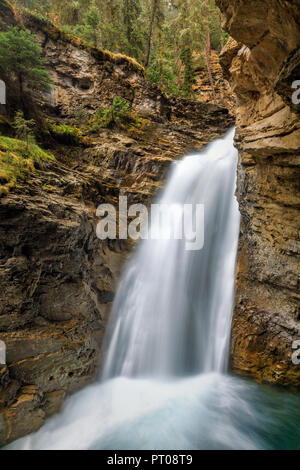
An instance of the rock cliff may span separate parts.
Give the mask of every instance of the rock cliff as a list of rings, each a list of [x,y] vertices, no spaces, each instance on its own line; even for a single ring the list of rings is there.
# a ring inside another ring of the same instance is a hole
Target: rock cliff
[[[225,75],[221,66],[218,52],[214,50],[211,50],[210,63],[211,70],[217,102],[218,104],[227,108],[231,114],[235,114],[235,102],[228,80],[225,79]],[[195,68],[196,83],[193,88],[198,101],[208,103],[213,103],[214,99],[211,84],[210,82],[206,64]]]
[[[264,0],[216,0],[223,14],[223,26],[230,33],[231,38],[223,51],[221,60],[226,75],[237,98],[237,121],[236,144],[239,150],[238,186],[237,191],[242,218],[237,274],[237,295],[232,334],[232,368],[238,373],[252,375],[258,380],[300,387],[300,366],[292,363],[292,341],[300,339],[299,282],[300,231],[299,218],[300,196],[300,121],[299,116],[300,106],[292,102],[293,82],[300,79],[300,1]]]
[[[98,370],[103,332],[122,266],[129,253],[129,246],[117,241],[100,241],[96,236],[96,207],[103,202],[117,204],[119,195],[127,195],[130,202],[148,203],[161,186],[170,163],[191,149],[199,149],[233,125],[234,120],[224,108],[165,96],[160,90],[146,81],[141,67],[128,58],[86,47],[75,39],[64,34],[51,25],[31,16],[16,17],[10,8],[1,6],[1,29],[12,23],[23,24],[36,34],[43,47],[45,59],[53,81],[52,91],[45,98],[45,104],[36,111],[43,125],[46,120],[57,125],[65,124],[81,127],[84,142],[77,145],[58,141],[46,133],[42,134],[44,141],[55,155],[56,160],[36,169],[28,181],[19,183],[11,192],[0,199],[0,277],[2,289],[0,295],[0,338],[7,345],[7,366],[0,368],[0,445],[40,428],[48,416],[58,411],[66,393],[71,393],[93,380]],[[127,100],[140,118],[147,121],[147,130],[105,129],[91,130],[89,123],[99,106],[109,106],[116,95]]]

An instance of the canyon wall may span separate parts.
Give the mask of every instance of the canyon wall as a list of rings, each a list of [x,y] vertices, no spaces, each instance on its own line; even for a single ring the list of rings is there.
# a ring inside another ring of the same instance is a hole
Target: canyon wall
[[[161,187],[170,164],[190,150],[199,150],[207,143],[223,133],[234,124],[234,120],[224,108],[177,98],[168,98],[156,87],[145,81],[143,68],[129,58],[85,47],[80,41],[64,34],[53,26],[29,15],[17,16],[1,1],[0,28],[4,29],[10,24],[23,24],[36,34],[43,48],[47,66],[53,81],[52,89],[40,107],[33,94],[32,102],[42,124],[47,120],[52,123],[77,126],[82,128],[84,145],[73,145],[55,142],[46,136],[43,144],[48,143],[57,160],[37,168],[28,181],[19,183],[10,193],[0,199],[0,338],[7,345],[7,366],[0,366],[0,445],[11,441],[38,429],[47,417],[58,411],[66,394],[74,392],[95,378],[101,359],[101,346],[104,329],[122,267],[131,247],[121,241],[100,241],[96,236],[96,207],[102,203],[111,203],[117,206],[119,195],[127,195],[130,203],[149,203],[152,197]],[[126,99],[140,118],[148,121],[145,130],[99,128],[95,133],[89,123],[98,107],[110,107],[115,95]],[[83,111],[89,116],[83,118]]]
[[[237,99],[237,121],[236,144],[239,150],[238,185],[237,192],[242,218],[237,274],[237,296],[233,324],[231,353],[233,370],[241,374],[253,375],[257,380],[300,388],[300,366],[292,363],[293,342],[300,339],[299,278],[300,237],[300,120],[299,116],[300,104],[293,103],[292,95],[296,90],[292,88],[294,81],[300,79],[300,5],[298,0],[287,1],[279,0],[216,0],[223,14],[223,27],[232,36],[222,52],[221,62]]]
[[[235,115],[235,100],[228,81],[225,79],[225,75],[220,63],[219,53],[215,50],[211,49],[210,64],[212,77],[217,104],[226,107],[231,114]],[[196,65],[195,72],[195,77],[196,81],[193,87],[194,92],[197,100],[206,103],[214,103],[214,98],[211,83],[209,77],[208,71],[206,66],[197,67],[197,55],[195,58]]]

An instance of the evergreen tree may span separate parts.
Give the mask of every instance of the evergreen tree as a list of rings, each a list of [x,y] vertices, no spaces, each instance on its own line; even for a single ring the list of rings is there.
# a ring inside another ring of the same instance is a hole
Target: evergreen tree
[[[98,8],[93,3],[88,10],[84,18],[84,25],[82,29],[82,35],[81,33],[82,38],[95,47],[100,47],[101,45],[100,17],[100,13]]]
[[[70,0],[66,1],[56,0],[50,0],[51,11],[56,13],[59,17],[61,24],[64,24],[72,26],[79,24],[81,18],[80,17],[80,2],[77,0]]]
[[[28,151],[28,149],[30,144],[34,143],[34,138],[33,129],[35,125],[35,121],[33,120],[26,120],[22,111],[18,111],[15,116],[13,126],[15,130],[16,134],[16,136],[18,139],[26,141],[26,147]]]
[[[183,82],[182,91],[183,95],[188,98],[193,98],[194,96],[193,90],[193,86],[196,82],[194,66],[193,67],[192,52],[190,46],[186,46],[182,51],[181,55],[181,59],[184,66],[184,78]]]
[[[0,32],[0,69],[4,77],[6,77],[9,83],[12,79],[14,75],[18,78],[20,94],[21,99],[23,99],[25,83],[32,89],[36,90],[45,91],[49,90],[50,77],[45,67],[45,64],[41,56],[42,52],[41,46],[36,41],[34,35],[27,30],[22,30],[17,27],[10,27],[7,32]]]
[[[128,55],[135,57],[138,59],[141,57],[140,51],[143,50],[143,35],[141,21],[140,22],[142,10],[140,0],[123,0],[122,12],[124,28],[125,46],[124,52]]]

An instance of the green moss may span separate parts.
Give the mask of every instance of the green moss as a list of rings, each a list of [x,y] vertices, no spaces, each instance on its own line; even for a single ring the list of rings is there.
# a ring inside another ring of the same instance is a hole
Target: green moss
[[[65,124],[59,124],[51,123],[49,120],[46,125],[47,130],[56,141],[62,144],[71,145],[85,145],[84,138],[82,132],[79,128],[70,126]]]
[[[40,162],[54,161],[55,157],[43,150],[37,144],[30,144],[28,147],[26,142],[16,139],[0,136],[0,197],[7,194],[10,190],[14,188],[18,180],[22,180],[25,181],[35,170],[35,163]]]

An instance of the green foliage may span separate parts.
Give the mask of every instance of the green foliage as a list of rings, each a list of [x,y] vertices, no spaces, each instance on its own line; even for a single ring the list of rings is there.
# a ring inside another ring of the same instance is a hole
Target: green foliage
[[[141,18],[142,12],[142,6],[140,0],[124,0],[121,13],[123,18],[124,25],[122,29],[123,29],[123,48],[125,54],[132,56],[136,58],[142,62],[143,58],[141,51],[143,51],[144,45],[144,36],[142,28]]]
[[[67,145],[84,145],[84,140],[82,132],[79,128],[70,126],[65,124],[58,124],[48,121],[46,126],[48,131],[53,138],[58,142]]]
[[[91,27],[96,29],[99,26],[100,22],[100,13],[96,6],[95,5],[91,5],[91,6],[87,12],[84,19],[85,24],[91,26]]]
[[[86,14],[84,18],[83,25],[77,29],[78,32],[81,38],[85,40],[89,44],[94,47],[97,47],[100,42],[100,32],[99,28],[100,24],[100,13],[98,9],[97,9],[95,5],[91,5]]]
[[[96,131],[100,128],[111,128],[116,126],[124,130],[128,133],[134,135],[140,135],[144,133],[149,129],[150,123],[148,120],[141,117],[136,113],[132,109],[130,105],[127,101],[120,97],[116,96],[113,100],[112,105],[108,108],[99,108],[95,115],[93,122],[93,130]]]
[[[22,6],[24,6],[30,10],[35,10],[39,8],[40,8],[40,0],[17,0],[17,3]]]
[[[158,38],[158,43],[154,41],[152,50],[148,66],[146,70],[146,75],[149,81],[156,83],[167,93],[172,94],[179,94],[178,77],[179,74],[176,68],[176,63],[178,60],[176,48],[174,48],[174,35],[172,30],[169,25],[167,25],[161,28]]]
[[[26,120],[24,117],[24,113],[21,111],[17,111],[13,124],[13,128],[14,128],[17,139],[24,140],[27,144],[27,148],[29,144],[34,142],[34,138],[33,129],[34,128],[36,124],[34,120]]]
[[[209,34],[211,47],[219,52],[222,44],[226,43],[226,34],[222,31],[220,12],[215,4],[215,0],[69,0],[65,2],[58,0],[17,0],[22,4],[32,9],[35,8],[43,14],[47,13],[63,30],[80,38],[92,46],[133,57],[141,64],[146,64],[146,76],[151,82],[156,83],[167,93],[181,94],[188,97],[192,97],[193,79],[193,69],[198,68],[208,70],[206,63],[198,64],[198,57],[203,58],[207,43],[207,30]]]
[[[191,49],[188,47],[186,47],[182,50],[181,55],[181,59],[184,66],[184,77],[182,89],[182,94],[187,98],[191,98],[194,96],[193,87],[196,81]]]
[[[115,125],[123,126],[127,123],[131,122],[132,117],[131,116],[131,112],[130,105],[127,101],[117,96],[113,100],[112,105],[108,108],[99,108],[95,116],[96,122],[96,126],[107,128],[113,127]]]
[[[0,71],[9,83],[15,75],[18,79],[20,88],[21,95],[24,90],[24,82],[32,89],[44,91],[49,91],[50,78],[45,66],[45,64],[41,56],[42,52],[41,46],[36,41],[34,35],[27,30],[22,30],[17,27],[11,26],[8,31],[0,33]]]
[[[55,160],[54,156],[44,151],[37,145],[33,143],[28,147],[25,141],[6,137],[0,136],[0,197],[6,195],[16,184],[19,179],[24,181],[34,172],[37,165],[41,166],[45,162],[50,162]]]
[[[223,44],[225,45],[228,41],[230,36],[229,33],[228,33],[224,31],[222,31],[223,39]]]

